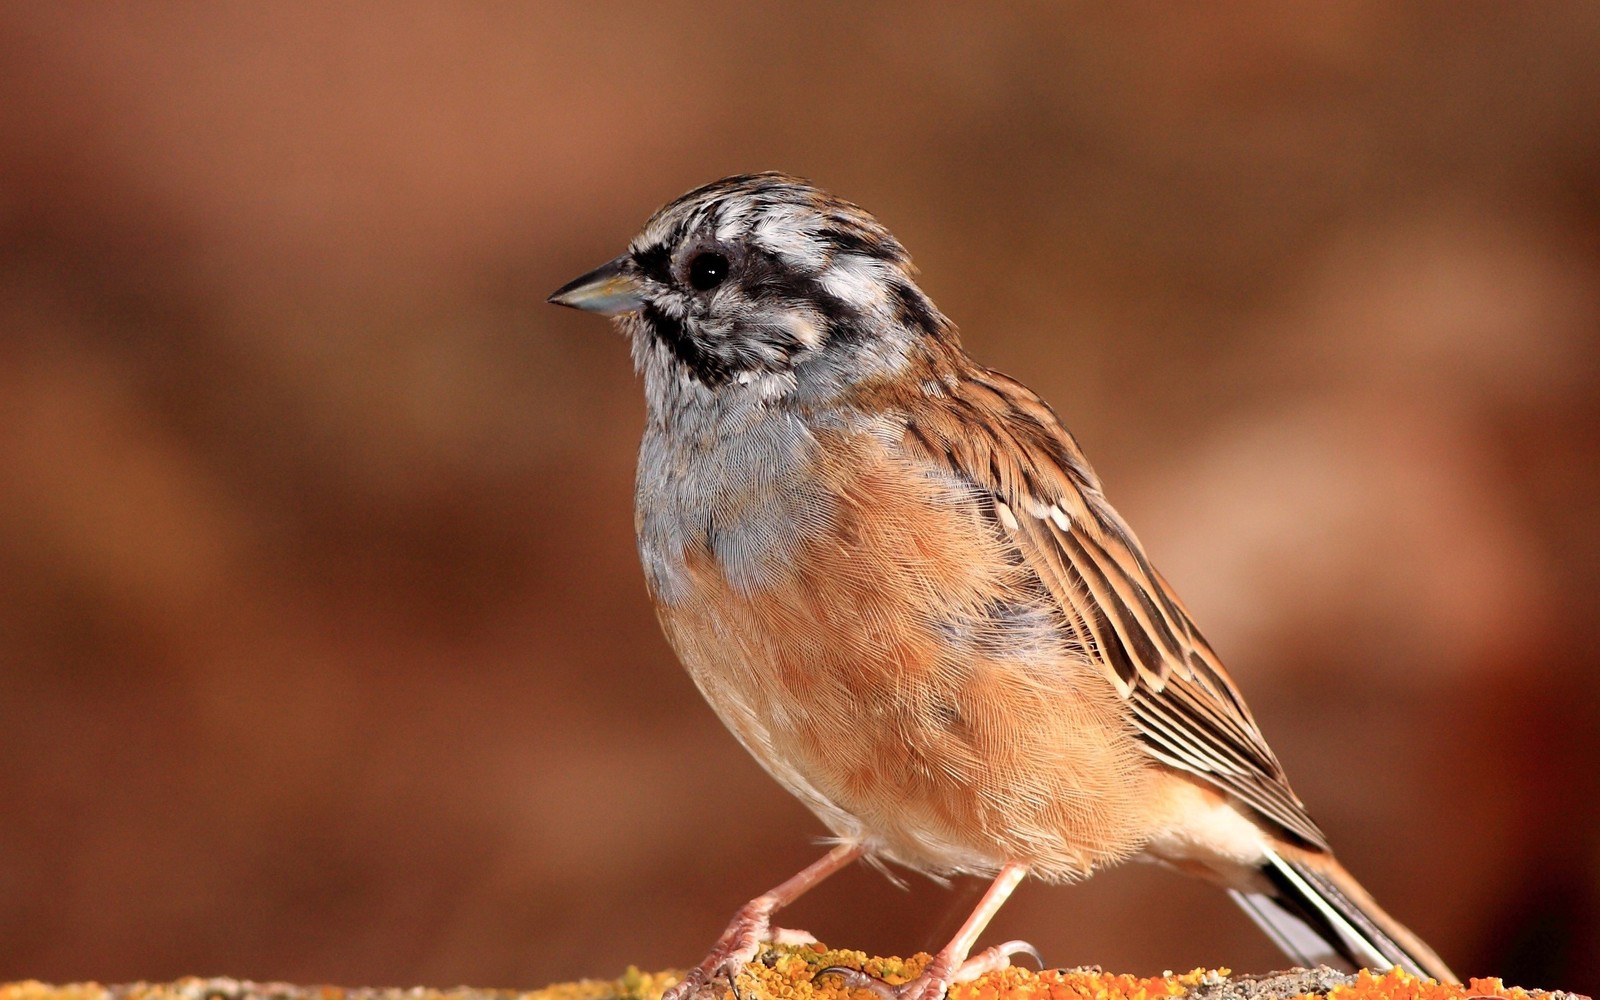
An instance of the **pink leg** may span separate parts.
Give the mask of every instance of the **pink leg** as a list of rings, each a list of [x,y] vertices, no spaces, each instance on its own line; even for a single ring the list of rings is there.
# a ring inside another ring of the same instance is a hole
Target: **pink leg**
[[[888,987],[872,977],[854,970],[833,969],[843,975],[846,985],[853,988],[868,987],[894,1000],[939,1000],[952,983],[967,982],[989,972],[1007,967],[1012,954],[1029,953],[1039,960],[1038,952],[1027,942],[1013,941],[995,946],[969,958],[970,951],[985,928],[1027,873],[1026,865],[1006,864],[1002,869],[974,910],[952,940],[932,959],[919,977],[898,987]]]
[[[832,849],[828,854],[778,886],[744,905],[736,914],[707,957],[678,984],[665,992],[661,1000],[685,1000],[705,986],[714,976],[725,975],[731,980],[757,953],[761,944],[771,940],[770,920],[773,913],[788,905],[825,879],[859,858],[865,852],[861,844],[841,844]]]

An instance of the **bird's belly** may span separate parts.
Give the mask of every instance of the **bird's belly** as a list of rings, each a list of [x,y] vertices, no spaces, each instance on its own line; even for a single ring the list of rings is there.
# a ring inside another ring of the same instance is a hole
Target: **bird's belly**
[[[1071,879],[1139,850],[1150,759],[1137,748],[1114,688],[1050,630],[1050,615],[1012,562],[984,548],[985,526],[960,505],[941,501],[914,513],[864,509],[861,497],[906,496],[897,491],[867,489],[840,500],[823,530],[815,530],[754,587],[731,580],[711,543],[685,548],[680,568],[684,585],[673,600],[657,600],[664,630],[698,687],[731,731],[775,778],[809,806],[840,837],[865,841],[875,852],[919,870],[944,873],[992,871],[1007,862],[1024,862],[1045,878]],[[903,530],[896,517],[915,520],[917,531]]]

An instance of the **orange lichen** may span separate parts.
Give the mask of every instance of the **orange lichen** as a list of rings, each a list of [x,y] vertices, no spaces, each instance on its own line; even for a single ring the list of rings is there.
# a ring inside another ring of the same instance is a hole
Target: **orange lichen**
[[[817,974],[830,966],[857,969],[895,986],[917,977],[931,957],[923,952],[906,959],[868,956],[860,951],[830,950],[820,944],[771,950],[739,976],[732,989],[724,990],[720,1000],[751,1000],[751,996],[775,1000],[879,1000],[878,995],[866,989],[846,990],[838,977]],[[1008,968],[950,988],[948,1000],[1159,1000],[1180,996],[1201,982],[1228,974],[1198,970],[1184,975],[1148,978],[1108,974],[1090,970],[1050,970],[1035,972],[1019,968]]]
[[[1182,975],[1146,978],[1124,974],[1113,974],[1092,970],[1045,970],[1039,972],[1013,967],[984,976],[970,983],[958,984],[949,991],[950,1000],[1094,1000],[1160,1000],[1183,995],[1192,987],[1211,977],[1226,975],[1225,971],[1196,970]]]
[[[659,1000],[663,991],[681,980],[681,972],[646,973],[632,967],[618,979],[574,981],[524,993],[510,991],[353,989],[251,983],[225,979],[188,979],[166,984],[139,984],[105,987],[93,983],[53,986],[35,982],[0,984],[0,1000]],[[818,974],[830,967],[857,969],[892,986],[909,981],[921,972],[931,957],[922,953],[906,959],[869,956],[859,951],[829,949],[820,944],[768,948],[729,985],[719,979],[710,992],[718,1000],[881,1000],[871,989],[846,989],[840,976]],[[1031,971],[1023,968],[1008,968],[950,988],[947,1000],[1167,1000],[1192,994],[1229,995],[1229,969],[1205,970],[1148,978],[1089,969]],[[1327,994],[1303,994],[1290,1000],[1549,1000],[1550,994],[1506,986],[1499,979],[1474,979],[1465,984],[1442,984],[1395,970],[1384,973],[1362,972],[1347,984],[1334,986]],[[1315,988],[1327,979],[1307,973],[1308,978],[1292,982],[1288,989]]]
[[[858,951],[829,949],[820,944],[770,949],[747,968],[730,988],[721,988],[720,1000],[880,1000],[873,991],[845,989],[839,977],[817,974],[830,966],[858,969],[893,986],[918,976],[931,957],[922,953],[906,959],[870,956]],[[1014,966],[950,988],[947,1000],[1161,1000],[1183,996],[1203,986],[1221,985],[1232,973],[1227,968],[1153,977],[1107,973],[1092,969],[1034,971]],[[1351,984],[1335,986],[1326,996],[1327,1000],[1532,1000],[1541,994],[1507,986],[1497,979],[1475,979],[1466,984],[1442,984],[1394,969],[1386,973],[1361,972]],[[1324,1000],[1321,994],[1307,994],[1295,1000]]]
[[[1530,1000],[1534,994],[1519,987],[1506,987],[1500,979],[1472,979],[1466,984],[1439,983],[1431,979],[1418,978],[1397,968],[1385,973],[1374,973],[1366,969],[1358,973],[1354,983],[1335,987],[1327,994],[1328,1000],[1482,1000],[1493,997],[1508,1000]]]
[[[681,973],[675,971],[652,973],[630,966],[622,976],[614,980],[585,980],[554,985],[517,996],[514,1000],[658,1000],[663,992],[681,979]]]

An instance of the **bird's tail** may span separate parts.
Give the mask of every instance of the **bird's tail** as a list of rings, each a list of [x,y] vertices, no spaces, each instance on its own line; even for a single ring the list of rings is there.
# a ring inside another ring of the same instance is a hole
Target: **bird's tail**
[[[1234,898],[1287,955],[1308,966],[1320,964],[1385,970],[1396,965],[1414,974],[1446,982],[1460,981],[1438,955],[1412,932],[1388,915],[1331,855],[1285,850],[1270,850],[1261,871],[1272,891],[1264,893],[1230,890]]]

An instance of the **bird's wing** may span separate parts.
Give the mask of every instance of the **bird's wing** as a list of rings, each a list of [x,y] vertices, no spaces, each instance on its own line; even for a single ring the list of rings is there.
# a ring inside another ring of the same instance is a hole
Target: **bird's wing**
[[[1136,538],[1104,498],[1095,475],[1072,438],[1048,406],[1026,387],[1001,374],[974,368],[948,380],[931,406],[919,405],[905,427],[905,449],[949,470],[993,498],[993,516],[1063,611],[1063,622],[1129,705],[1132,719],[1147,751],[1167,765],[1198,777],[1244,803],[1288,840],[1311,848],[1326,848],[1325,838],[1289,785],[1236,687],[1168,584],[1150,564]]]

